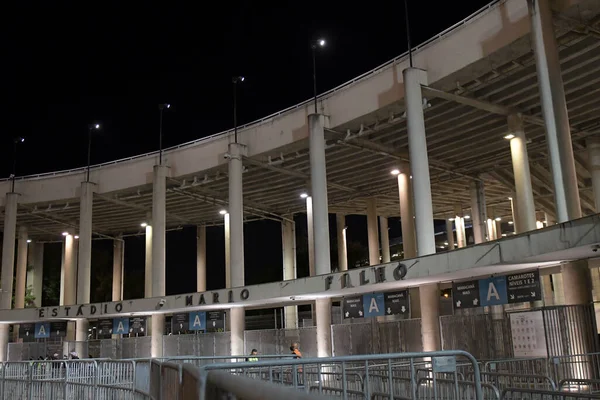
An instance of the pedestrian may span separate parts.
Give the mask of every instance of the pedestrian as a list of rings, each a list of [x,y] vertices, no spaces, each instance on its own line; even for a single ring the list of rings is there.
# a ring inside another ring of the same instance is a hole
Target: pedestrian
[[[258,351],[256,349],[252,349],[250,356],[251,357],[246,358],[246,361],[249,362],[257,362],[259,361],[258,357],[255,357],[258,355]]]
[[[297,359],[302,358],[302,355],[300,351],[299,350],[299,346],[297,342],[292,342],[290,348],[291,351],[294,359]]]
[[[70,354],[70,359],[73,360],[79,360],[79,358],[77,352],[73,351]]]

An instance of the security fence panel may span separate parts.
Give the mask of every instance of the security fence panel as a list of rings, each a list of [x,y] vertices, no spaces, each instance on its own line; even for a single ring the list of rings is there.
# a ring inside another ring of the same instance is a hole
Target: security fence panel
[[[214,335],[214,356],[223,356],[230,355],[231,351],[231,336],[229,331],[225,332],[216,332],[211,334]]]
[[[259,354],[275,355],[285,353],[283,350],[286,342],[283,330],[255,330],[253,331],[246,331],[244,336],[246,353],[250,353],[255,348]],[[291,344],[287,344],[288,348]]]
[[[421,319],[410,319],[391,322],[383,322],[378,324],[379,336],[379,353],[416,352],[423,351],[421,328]]]
[[[134,337],[128,338],[117,339],[120,343],[121,359],[137,358],[146,358],[151,357],[151,337]]]
[[[595,314],[593,305],[576,305],[572,306],[565,306],[547,307],[543,309],[544,321],[546,329],[546,337],[548,352],[548,356],[558,356],[583,354],[596,352],[599,350],[598,345],[598,337],[596,327]]]

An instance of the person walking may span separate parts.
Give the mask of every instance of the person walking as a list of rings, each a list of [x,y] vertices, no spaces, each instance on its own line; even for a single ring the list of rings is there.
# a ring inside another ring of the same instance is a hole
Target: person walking
[[[258,355],[258,351],[256,349],[252,349],[250,356],[251,357],[246,358],[246,361],[249,362],[258,362],[259,360],[257,356]]]

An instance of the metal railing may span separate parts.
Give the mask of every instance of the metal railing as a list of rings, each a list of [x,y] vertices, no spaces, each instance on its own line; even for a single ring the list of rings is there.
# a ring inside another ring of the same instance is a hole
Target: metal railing
[[[503,390],[500,400],[567,400],[590,399],[598,399],[599,397],[594,395],[588,394],[553,391],[544,391],[532,389],[518,389],[512,388]]]
[[[493,8],[507,0],[495,0],[476,11],[464,19],[446,29],[422,43],[412,48],[413,55],[418,52],[439,41],[458,29],[468,24]],[[358,76],[323,93],[318,96],[319,100],[330,97],[336,93],[366,79],[399,62],[407,59],[409,55],[408,50],[400,55]],[[255,127],[274,118],[293,111],[312,103],[315,99],[311,98],[300,103],[238,127],[238,131],[243,129]],[[198,144],[208,142],[221,137],[233,134],[233,129],[229,129],[224,131],[195,140],[163,149],[163,154],[186,147],[191,147]],[[17,180],[36,179],[82,173],[86,170],[87,166],[70,169],[38,174],[28,175],[16,178]],[[107,166],[155,156],[160,152],[157,151],[147,153],[98,164],[92,165],[91,168],[96,169]],[[10,178],[2,178],[0,181],[5,181],[10,180]]]

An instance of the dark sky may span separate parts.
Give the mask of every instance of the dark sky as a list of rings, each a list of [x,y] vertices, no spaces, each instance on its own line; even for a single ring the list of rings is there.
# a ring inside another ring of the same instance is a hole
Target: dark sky
[[[164,117],[164,142],[166,147],[219,132],[232,127],[232,75],[244,75],[247,79],[239,89],[239,120],[242,125],[312,97],[310,41],[324,36],[328,45],[317,54],[318,90],[322,92],[345,82],[406,51],[404,3],[400,1],[373,4],[341,2],[211,2],[206,4],[183,2],[11,2],[3,5],[0,21],[3,78],[1,82],[0,131],[0,175],[6,177],[11,173],[13,137],[24,136],[26,140],[19,150],[18,175],[85,166],[87,125],[98,121],[104,128],[94,140],[93,164],[156,150],[158,146],[158,102],[170,102],[173,106]],[[409,0],[412,43],[417,44],[433,36],[487,4],[487,0],[452,2]],[[267,238],[259,247],[280,241],[279,230],[266,223],[254,229]],[[183,249],[187,258],[179,264],[195,263],[193,251]],[[168,239],[194,246],[193,240]],[[169,235],[193,235],[192,230]],[[274,267],[279,271],[281,261],[273,259]],[[135,260],[126,259],[132,264],[140,263],[137,255]],[[180,253],[176,244],[170,254]]]

